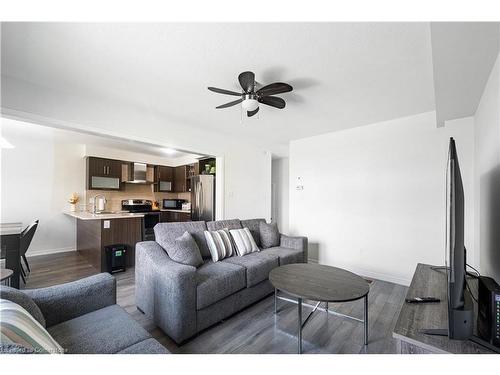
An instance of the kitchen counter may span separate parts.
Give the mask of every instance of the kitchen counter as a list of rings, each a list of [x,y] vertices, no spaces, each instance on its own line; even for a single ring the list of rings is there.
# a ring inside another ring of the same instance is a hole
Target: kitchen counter
[[[144,213],[137,213],[121,212],[113,213],[99,214],[95,214],[88,212],[63,212],[67,215],[81,220],[103,220],[118,219],[127,218],[140,217],[144,217]]]
[[[173,209],[161,209],[158,211],[165,212],[177,212],[182,213],[191,214],[191,211],[189,210]]]

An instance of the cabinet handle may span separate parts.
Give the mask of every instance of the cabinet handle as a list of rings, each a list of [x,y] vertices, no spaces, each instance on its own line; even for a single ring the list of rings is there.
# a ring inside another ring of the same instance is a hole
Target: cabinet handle
[[[106,166],[103,166],[103,175],[106,175]]]

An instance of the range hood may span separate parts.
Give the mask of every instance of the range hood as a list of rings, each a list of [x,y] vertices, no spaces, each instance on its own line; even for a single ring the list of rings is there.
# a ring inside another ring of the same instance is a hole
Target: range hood
[[[124,182],[126,183],[139,184],[151,184],[154,182],[150,181],[147,181],[147,165],[144,163],[138,163],[134,162],[129,164],[129,173],[128,180]]]

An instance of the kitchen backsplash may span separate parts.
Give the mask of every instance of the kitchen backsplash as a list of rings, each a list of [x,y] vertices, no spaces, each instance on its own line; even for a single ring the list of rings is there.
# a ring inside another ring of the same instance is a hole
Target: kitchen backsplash
[[[90,201],[95,195],[100,194],[104,195],[107,201],[106,206],[106,211],[117,211],[121,210],[121,201],[128,199],[145,199],[159,202],[161,208],[162,199],[172,198],[175,199],[184,199],[190,202],[190,193],[176,193],[154,192],[153,185],[125,184],[124,190],[117,191],[85,190],[85,202],[89,211],[90,211],[92,206]]]

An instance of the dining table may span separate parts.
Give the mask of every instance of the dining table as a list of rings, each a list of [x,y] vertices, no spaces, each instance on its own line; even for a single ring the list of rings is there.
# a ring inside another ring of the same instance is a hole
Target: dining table
[[[5,268],[12,270],[13,273],[10,279],[10,286],[15,288],[20,289],[21,285],[20,280],[21,265],[20,260],[20,240],[23,229],[23,224],[20,222],[2,222],[0,225],[0,242],[2,258],[5,258]]]

